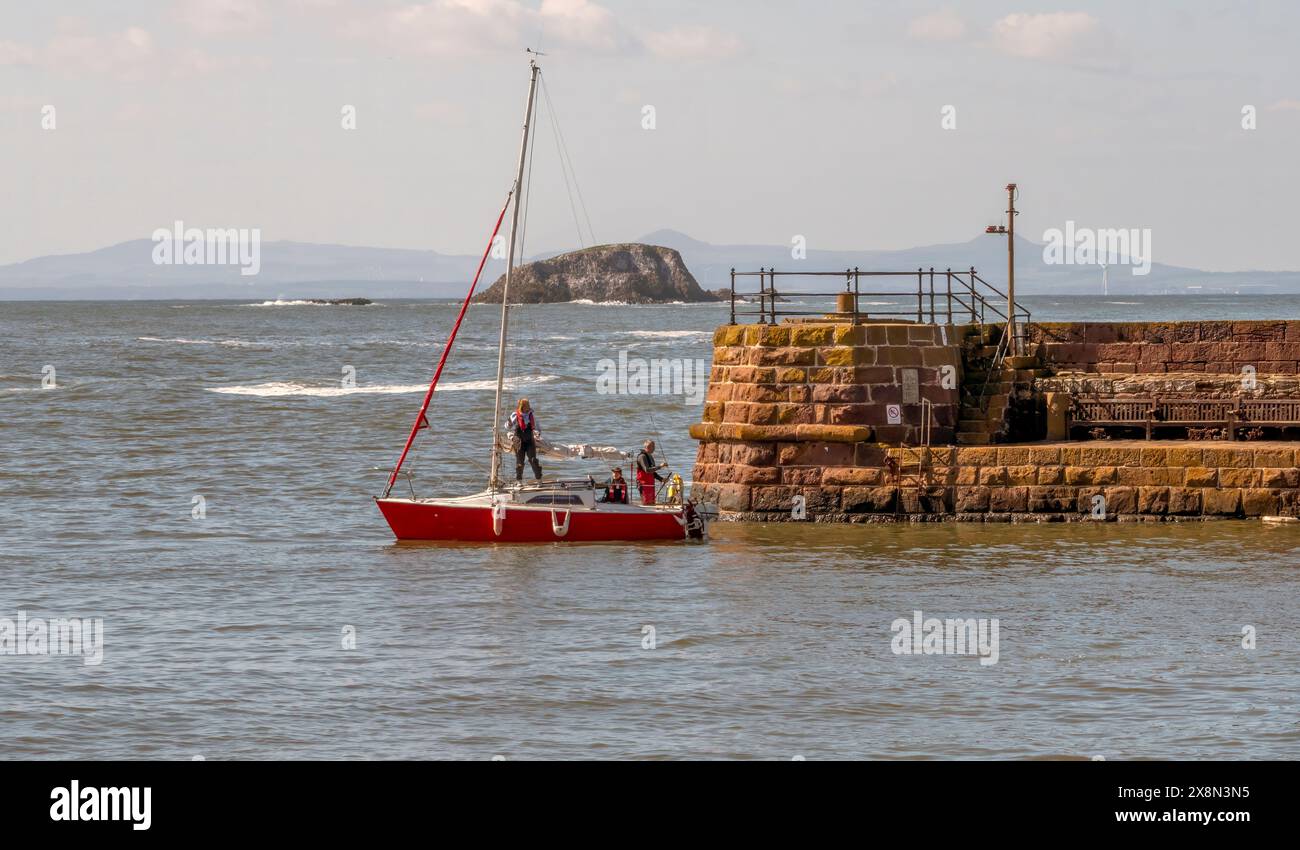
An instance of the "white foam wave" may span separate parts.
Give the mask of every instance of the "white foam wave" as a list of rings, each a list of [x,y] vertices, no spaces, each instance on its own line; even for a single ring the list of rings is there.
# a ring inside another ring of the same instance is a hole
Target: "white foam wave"
[[[438,391],[458,391],[495,390],[496,386],[495,378],[486,380],[439,383]],[[514,378],[508,378],[505,382],[505,389],[512,390],[556,380],[559,376],[549,375],[541,376],[526,376]]]
[[[257,384],[205,388],[210,392],[231,395],[259,397],[317,397],[330,398],[356,395],[421,393],[427,391],[427,384],[379,385],[366,385],[351,387],[310,385],[297,382],[269,382]],[[495,390],[496,384],[494,379],[443,383],[438,386],[439,392],[452,391]],[[558,377],[549,375],[518,378],[506,381],[507,390],[554,380]]]
[[[642,331],[630,331],[626,335],[642,338],[681,338],[708,337],[712,336],[712,331],[682,330]]]
[[[354,341],[356,345],[364,345],[412,347],[431,347],[435,346],[440,347],[444,344],[444,340],[400,339],[378,338],[364,339]],[[495,351],[495,345],[491,347]]]
[[[232,395],[263,397],[287,397],[294,396],[317,397],[331,397],[373,394],[399,394],[423,392],[427,389],[427,385],[420,384],[402,385],[382,385],[349,387],[335,386],[314,386],[293,382],[270,382],[261,384],[206,388],[211,392]]]
[[[256,347],[258,343],[238,339],[222,340],[191,339],[185,338],[159,338],[146,336],[137,338],[138,341],[165,343],[197,345],[218,345],[230,347]]]

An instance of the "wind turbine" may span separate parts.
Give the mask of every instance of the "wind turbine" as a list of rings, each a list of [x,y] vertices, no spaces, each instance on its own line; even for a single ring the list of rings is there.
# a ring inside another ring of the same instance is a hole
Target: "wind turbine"
[[[1108,265],[1104,260],[1101,264],[1102,270],[1103,295],[1108,297]]]

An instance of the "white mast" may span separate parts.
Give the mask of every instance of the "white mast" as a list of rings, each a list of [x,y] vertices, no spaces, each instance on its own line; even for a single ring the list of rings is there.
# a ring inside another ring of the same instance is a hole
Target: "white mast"
[[[489,488],[494,491],[499,485],[500,450],[498,444],[498,435],[501,419],[508,318],[508,297],[512,270],[514,265],[522,186],[530,127],[539,68],[534,59],[530,61],[530,79],[516,180],[514,184],[513,204],[507,263],[503,288],[495,400],[492,427],[492,441]]]

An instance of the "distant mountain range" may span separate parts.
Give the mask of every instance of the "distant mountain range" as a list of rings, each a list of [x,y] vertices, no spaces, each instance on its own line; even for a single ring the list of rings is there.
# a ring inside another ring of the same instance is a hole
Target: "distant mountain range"
[[[243,277],[237,265],[155,265],[153,241],[136,240],[81,254],[47,256],[0,267],[0,300],[91,299],[249,299],[361,297],[377,298],[461,297],[478,262],[478,256],[441,254],[431,251],[359,247],[279,241],[262,243],[259,272]],[[730,271],[774,267],[782,271],[811,270],[835,271],[855,267],[865,271],[906,271],[924,268],[964,270],[974,265],[985,280],[1002,289],[1006,281],[1006,241],[983,235],[964,243],[940,244],[897,250],[823,250],[809,247],[805,259],[793,259],[789,245],[713,245],[672,230],[658,230],[635,241],[677,249],[703,289],[728,287]],[[1195,292],[1300,293],[1300,272],[1211,272],[1153,263],[1149,275],[1133,276],[1127,266],[1111,266],[1108,279],[1111,295]],[[1049,265],[1043,261],[1043,246],[1017,239],[1017,289],[1024,294],[1101,294],[1102,274],[1099,266]],[[480,285],[486,286],[504,271],[504,260],[490,259]],[[829,288],[824,280],[801,287],[791,278],[792,289]],[[556,256],[556,251],[527,258],[533,260]]]
[[[1005,291],[1007,272],[1007,249],[1005,237],[982,235],[964,243],[938,244],[898,250],[816,250],[810,247],[804,260],[793,260],[789,246],[717,245],[701,242],[677,231],[661,230],[645,235],[640,241],[678,249],[700,284],[708,290],[729,285],[730,269],[757,271],[760,266],[785,271],[808,270],[834,271],[856,267],[863,271],[914,271],[919,268],[966,270],[973,265],[984,280]],[[1110,294],[1150,294],[1190,292],[1262,293],[1300,292],[1300,272],[1212,272],[1153,263],[1148,274],[1135,277],[1128,266],[1112,265],[1108,273]],[[1044,246],[1018,237],[1016,244],[1016,280],[1018,293],[1057,294],[1102,294],[1102,269],[1096,265],[1049,265],[1043,260]]]

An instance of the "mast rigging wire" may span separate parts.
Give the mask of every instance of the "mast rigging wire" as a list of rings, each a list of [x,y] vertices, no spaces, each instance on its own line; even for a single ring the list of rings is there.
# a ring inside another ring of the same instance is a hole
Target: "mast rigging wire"
[[[535,138],[538,121],[534,119],[530,132],[528,164],[524,183],[520,196],[524,201],[519,244],[519,256],[521,260],[526,260],[525,243],[528,219],[531,206],[531,181],[533,173],[533,159],[536,151]],[[541,75],[539,70],[539,79]]]
[[[573,191],[576,195],[586,221],[591,244],[596,244],[596,240],[589,216],[572,161],[559,124],[559,120],[549,95],[549,90],[543,77],[541,89],[551,120],[561,166],[561,173],[564,178],[567,192],[569,191],[570,175],[572,179]],[[584,248],[581,225],[578,219],[577,209],[573,204],[573,198],[571,193],[569,199],[579,237],[579,244]]]

